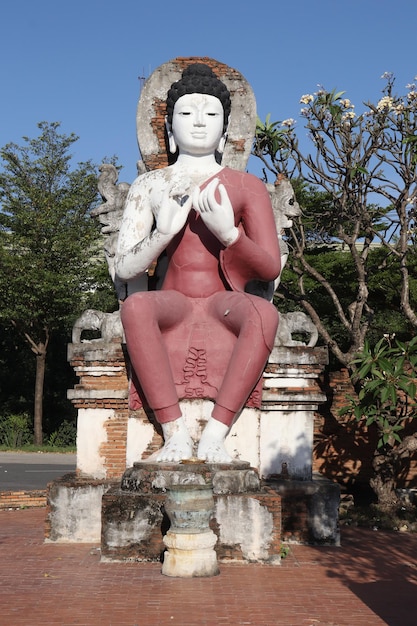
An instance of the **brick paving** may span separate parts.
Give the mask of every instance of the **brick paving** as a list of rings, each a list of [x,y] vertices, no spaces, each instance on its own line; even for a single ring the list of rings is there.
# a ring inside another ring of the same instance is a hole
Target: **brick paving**
[[[180,579],[163,577],[159,563],[101,563],[99,545],[45,544],[43,538],[45,508],[0,512],[0,626],[68,625],[101,626],[274,626],[369,626],[385,624],[392,626],[417,626],[417,535],[346,528],[342,530],[342,548],[292,546],[289,556],[278,566],[228,564],[220,563],[220,576],[203,579]]]

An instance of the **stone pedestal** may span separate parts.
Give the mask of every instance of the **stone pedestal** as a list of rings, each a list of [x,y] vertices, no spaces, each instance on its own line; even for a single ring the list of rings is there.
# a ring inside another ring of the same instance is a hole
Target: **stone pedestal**
[[[281,499],[278,493],[271,488],[262,486],[257,472],[246,463],[222,464],[181,464],[140,462],[127,470],[119,487],[110,490],[103,495],[102,518],[102,561],[160,561],[167,546],[162,537],[167,537],[168,545],[175,551],[184,550],[184,542],[174,528],[175,537],[170,533],[170,522],[165,509],[167,494],[172,485],[213,485],[214,510],[209,525],[213,536],[208,533],[201,539],[204,545],[195,549],[211,550],[209,543],[217,538],[215,549],[219,561],[233,561],[278,564],[280,560],[281,538]]]
[[[169,523],[163,512],[166,489],[191,469],[185,465],[166,466],[151,465],[146,459],[164,443],[151,413],[142,410],[131,412],[128,407],[128,361],[121,341],[108,342],[97,340],[69,345],[68,352],[70,361],[81,381],[68,395],[78,410],[77,472],[70,484],[52,484],[49,494],[51,505],[48,521],[48,539],[54,541],[99,541],[103,534],[103,558],[113,560],[158,560],[165,548],[162,540]],[[239,462],[223,468],[203,466],[196,483],[213,481],[215,512],[211,525],[218,538],[216,551],[220,559],[268,562],[276,559],[280,549],[280,492],[271,486],[284,477],[304,487],[291,492],[307,506],[310,501],[309,489],[316,489],[312,476],[313,434],[314,413],[325,398],[317,382],[329,359],[326,348],[301,346],[286,347],[276,345],[265,368],[261,409],[245,408],[234,424],[226,440],[226,449]],[[197,440],[211,412],[212,401],[195,399],[180,402],[192,436]],[[283,510],[288,524],[293,523],[293,537],[307,543],[311,536],[308,516],[303,516],[304,530],[298,534],[299,520],[287,512],[294,510],[291,498],[285,490]],[[327,495],[319,488],[315,499],[325,498],[315,511],[323,516],[323,526],[333,524],[329,537],[338,537],[337,514],[328,517],[326,510]],[[95,522],[88,526],[88,517]]]
[[[218,539],[209,526],[214,509],[214,502],[212,485],[208,484],[201,485],[185,484],[173,485],[169,488],[165,502],[165,510],[171,523],[171,527],[162,539],[167,549],[164,555],[162,574],[173,577],[206,577],[218,575],[219,571],[216,554],[214,547]]]
[[[249,462],[251,466],[256,468],[263,479],[282,474],[283,466],[290,477],[297,480],[311,480],[312,469],[314,412],[326,399],[318,384],[318,380],[328,361],[326,348],[286,347],[276,345],[272,351],[263,376],[262,404],[260,409],[244,408],[233,425],[226,441],[226,449],[232,457]],[[67,394],[78,410],[77,455],[77,472],[95,479],[120,479],[125,469],[148,457],[164,443],[152,414],[144,410],[128,411],[128,365],[122,343],[99,341],[70,344],[68,349],[69,359],[80,379],[79,384]],[[191,435],[197,442],[214,404],[206,399],[181,400],[181,408]]]

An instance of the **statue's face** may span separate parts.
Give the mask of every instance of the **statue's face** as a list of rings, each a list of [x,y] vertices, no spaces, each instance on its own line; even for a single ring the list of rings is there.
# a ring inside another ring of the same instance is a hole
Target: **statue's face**
[[[224,118],[223,107],[219,99],[211,95],[195,93],[181,96],[175,104],[173,112],[172,125],[172,132],[180,154],[187,154],[201,156],[214,153],[223,134],[223,122]]]

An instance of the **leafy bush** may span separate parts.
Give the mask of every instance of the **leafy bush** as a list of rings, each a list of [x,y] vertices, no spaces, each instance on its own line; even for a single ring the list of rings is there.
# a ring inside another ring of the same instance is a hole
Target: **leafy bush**
[[[378,449],[388,446],[393,447],[402,441],[401,432],[406,421],[417,417],[416,392],[417,362],[417,336],[407,343],[396,341],[392,346],[389,338],[383,337],[372,349],[366,340],[362,352],[358,353],[353,362],[357,368],[352,380],[360,387],[358,395],[359,403],[356,398],[351,398],[348,406],[341,410],[341,414],[351,411],[357,420],[366,420],[366,427],[376,423],[379,437]]]
[[[20,414],[12,414],[4,416],[0,419],[0,444],[12,448],[18,448],[32,441],[33,435],[31,421],[27,413],[22,413]]]
[[[76,442],[76,426],[73,422],[63,421],[57,430],[50,435],[48,440],[48,444],[52,446],[61,447],[75,446]]]

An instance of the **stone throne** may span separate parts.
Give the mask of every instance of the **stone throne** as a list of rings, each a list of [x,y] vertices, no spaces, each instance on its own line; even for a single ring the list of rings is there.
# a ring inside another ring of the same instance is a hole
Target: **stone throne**
[[[79,384],[67,394],[78,410],[77,453],[77,476],[70,485],[58,485],[50,491],[49,539],[54,540],[91,541],[103,534],[113,536],[115,526],[126,526],[126,519],[109,520],[108,514],[101,515],[101,497],[106,511],[129,510],[129,515],[136,516],[126,505],[126,498],[137,505],[135,490],[136,473],[125,470],[146,459],[161,446],[162,440],[151,414],[143,404],[130,373],[118,312],[111,314],[89,311],[77,321],[68,351],[70,361],[80,379]],[[318,333],[305,315],[299,312],[285,316],[277,335],[276,344],[257,388],[232,428],[226,445],[233,457],[246,462],[256,473],[245,474],[250,493],[260,489],[259,478],[272,483],[271,504],[265,504],[265,492],[257,498],[247,518],[260,516],[262,528],[266,517],[274,522],[266,524],[268,538],[263,542],[271,547],[248,551],[254,560],[267,561],[277,556],[277,521],[279,517],[279,481],[294,481],[311,484],[314,412],[325,399],[317,382],[327,362],[327,350],[314,347]],[[142,159],[138,165],[138,173],[168,165],[164,129],[164,102],[168,86],[179,77],[184,67],[192,61],[201,61],[210,66],[227,85],[232,95],[232,114],[223,163],[237,169],[245,169],[250,152],[256,123],[255,101],[251,88],[239,72],[212,59],[202,58],[178,58],[158,68],[146,82],[139,101],[137,116],[138,138]],[[114,278],[113,261],[118,228],[128,187],[126,183],[117,183],[117,172],[113,166],[105,164],[100,168],[99,188],[105,201],[95,212],[101,223],[110,275]],[[197,440],[210,411],[210,400],[194,397],[182,401],[182,409],[193,437]],[[292,536],[304,540],[311,538],[330,543],[338,542],[333,501],[333,512],[325,511],[326,524],[317,530],[307,521],[303,531]],[[291,215],[289,202],[285,218],[285,206],[291,191],[288,180],[270,186],[279,234]],[[134,288],[142,290],[156,287],[163,273],[163,258],[160,265],[153,265]],[[135,558],[135,554],[119,546],[113,549],[106,538],[102,547],[109,558]],[[73,524],[62,524],[62,489],[66,490],[64,501],[71,500]],[[82,330],[97,326],[102,332],[101,340],[83,341]],[[80,496],[90,500],[90,518],[84,525],[80,513]],[[308,338],[305,343],[292,339],[292,332],[307,332]],[[115,287],[120,299],[125,296],[126,285],[116,282]],[[218,494],[218,508],[224,508],[228,493]],[[165,479],[155,469],[153,483],[163,484]],[[252,289],[269,289],[268,298],[273,295],[274,287],[254,285]],[[122,507],[118,490],[123,475],[124,495]],[[127,524],[130,541],[136,532]],[[289,252],[283,244],[282,257]],[[153,510],[154,502],[145,504]],[[287,499],[293,497],[284,489]]]

